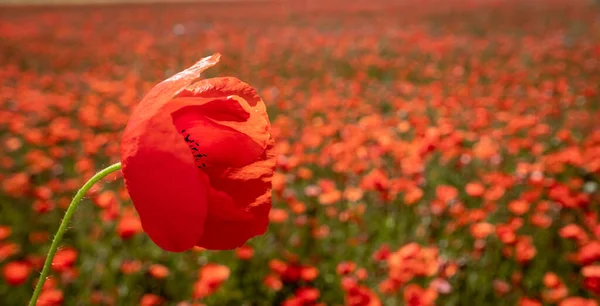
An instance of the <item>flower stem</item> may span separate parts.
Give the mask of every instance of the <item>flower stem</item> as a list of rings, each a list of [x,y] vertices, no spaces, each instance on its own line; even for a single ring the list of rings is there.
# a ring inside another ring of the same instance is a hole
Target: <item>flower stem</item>
[[[53,259],[63,236],[68,227],[69,222],[81,200],[93,185],[108,175],[121,169],[121,163],[119,162],[104,169],[97,173],[80,188],[74,197],[69,206],[61,223],[52,243],[36,286],[32,297],[28,306],[32,306],[36,305],[38,299],[51,267]]]

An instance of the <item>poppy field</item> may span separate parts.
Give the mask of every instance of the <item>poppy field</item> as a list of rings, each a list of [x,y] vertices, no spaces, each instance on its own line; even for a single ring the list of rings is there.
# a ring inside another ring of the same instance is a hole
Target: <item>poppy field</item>
[[[219,201],[208,209],[202,241],[187,251],[160,235],[194,222],[194,215],[174,214],[184,195],[172,192],[173,181],[186,183],[187,171],[179,177],[162,176],[170,169],[129,166],[104,178],[85,195],[62,240],[36,305],[155,305],[414,306],[443,305],[600,306],[600,3],[584,0],[485,0],[369,1],[309,0],[206,3],[31,7],[0,7],[0,305],[25,305],[29,302],[55,233],[76,191],[100,170],[122,160],[122,139],[133,134],[127,125],[141,100],[155,85],[214,53],[221,53],[220,62],[202,73],[202,78],[235,77],[250,85],[265,103],[268,120],[261,103],[244,119],[257,125],[246,133],[262,140],[261,162],[275,161],[267,232],[239,225],[244,216]],[[208,156],[200,154],[194,165],[208,174],[219,161],[243,160],[260,155],[242,140],[232,138],[209,148]],[[139,207],[131,200],[164,198],[173,200],[157,218],[162,226],[142,226]],[[268,209],[266,183],[221,184],[231,198],[260,197]],[[218,130],[195,129],[177,126],[187,142],[211,140]],[[220,78],[197,85],[233,87],[232,79]],[[239,248],[224,250],[240,243],[233,235],[256,236]],[[171,143],[153,135],[156,148],[168,151]],[[205,106],[224,122],[236,120]],[[138,184],[126,175],[137,170]],[[184,90],[176,99],[194,94]]]

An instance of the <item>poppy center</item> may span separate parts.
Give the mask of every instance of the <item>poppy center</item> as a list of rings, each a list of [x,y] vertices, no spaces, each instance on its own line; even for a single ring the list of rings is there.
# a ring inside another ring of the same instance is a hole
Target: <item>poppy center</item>
[[[179,133],[183,136],[186,143],[189,147],[194,158],[195,164],[197,168],[206,168],[206,159],[208,155],[201,152],[200,149],[200,145],[192,136],[186,129],[182,129]]]

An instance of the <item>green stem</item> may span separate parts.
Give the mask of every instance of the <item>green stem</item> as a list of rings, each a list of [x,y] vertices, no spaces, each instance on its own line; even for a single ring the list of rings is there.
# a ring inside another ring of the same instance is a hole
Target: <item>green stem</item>
[[[68,224],[70,220],[81,200],[93,185],[108,175],[122,168],[121,163],[119,162],[104,169],[97,173],[80,188],[71,202],[68,208],[52,243],[44,264],[43,268],[32,297],[28,306],[32,306],[36,305],[38,299],[51,267],[53,259],[63,236],[68,227]]]

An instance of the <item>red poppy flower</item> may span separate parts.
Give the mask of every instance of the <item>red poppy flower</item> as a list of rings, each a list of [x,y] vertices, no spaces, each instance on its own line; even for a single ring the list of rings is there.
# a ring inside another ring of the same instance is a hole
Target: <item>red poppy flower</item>
[[[224,77],[199,80],[201,72],[218,63],[220,55],[216,54],[200,61],[191,67],[158,84],[145,96],[132,115],[124,132],[121,144],[121,158],[125,183],[135,207],[139,213],[143,229],[157,245],[168,251],[180,252],[191,248],[196,245],[208,249],[232,249],[242,245],[249,239],[266,231],[271,203],[271,180],[275,165],[270,124],[264,103],[251,86],[233,77]]]
[[[8,263],[4,266],[2,270],[4,279],[9,285],[16,286],[23,284],[27,279],[31,271],[31,267],[28,263],[20,261],[16,261]]]
[[[221,285],[224,282],[229,278],[231,270],[226,266],[215,264],[210,263],[203,266],[199,273],[199,279],[195,282],[194,287],[193,298],[202,298],[210,295],[216,291]]]
[[[62,304],[64,300],[64,295],[61,290],[50,288],[52,289],[43,290],[37,302],[36,306],[57,306],[62,305]]]

